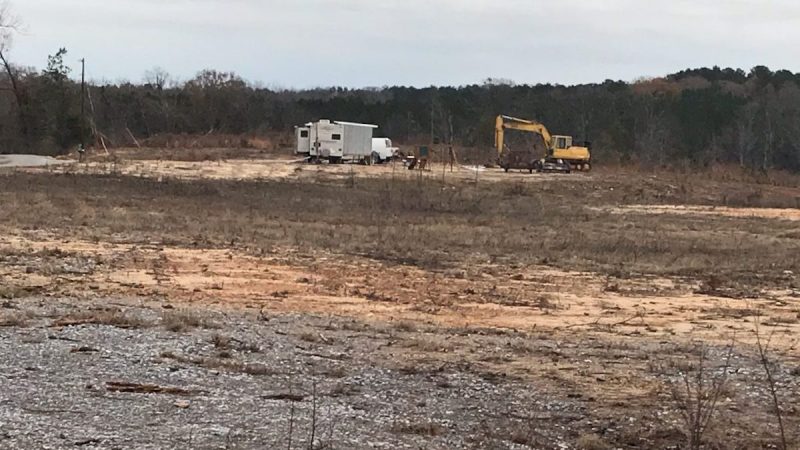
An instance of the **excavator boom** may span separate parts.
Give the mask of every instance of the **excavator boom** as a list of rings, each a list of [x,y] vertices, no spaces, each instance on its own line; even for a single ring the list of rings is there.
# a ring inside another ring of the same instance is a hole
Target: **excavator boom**
[[[585,146],[574,146],[572,136],[553,136],[544,125],[538,122],[504,115],[499,115],[496,120],[495,135],[495,146],[498,153],[498,158],[503,159],[507,152],[505,137],[506,130],[515,130],[537,134],[543,138],[547,151],[545,159],[562,160],[580,170],[590,170],[591,166],[590,162],[591,156],[589,148]]]
[[[509,116],[501,115],[497,117],[495,135],[495,145],[499,155],[503,153],[505,146],[505,130],[508,129],[529,132],[541,135],[544,140],[546,147],[550,148],[552,139],[552,135],[543,124],[533,121],[511,117]]]

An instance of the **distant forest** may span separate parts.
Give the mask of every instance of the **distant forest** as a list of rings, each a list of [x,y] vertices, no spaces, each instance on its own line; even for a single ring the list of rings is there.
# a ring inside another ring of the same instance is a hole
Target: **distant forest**
[[[574,135],[580,141],[591,141],[596,161],[651,166],[676,165],[706,165],[716,162],[732,163],[757,170],[782,169],[800,172],[800,75],[759,66],[747,71],[714,67],[688,70],[661,78],[643,79],[632,82],[613,81],[575,86],[518,84],[505,80],[488,79],[481,84],[456,87],[392,87],[353,89],[335,87],[304,90],[276,90],[250,84],[233,73],[204,70],[191,80],[175,83],[164,70],[150,70],[142,83],[89,83],[85,100],[86,122],[80,121],[81,89],[74,70],[64,64],[65,49],[51,56],[43,72],[6,63],[0,81],[0,153],[29,152],[56,154],[76,149],[83,129],[91,146],[102,137],[107,146],[121,146],[160,135],[213,134],[266,136],[289,135],[295,125],[322,118],[379,124],[381,133],[401,144],[423,144],[434,138],[464,146],[490,149],[493,143],[493,119],[499,113],[540,120],[554,133]]]

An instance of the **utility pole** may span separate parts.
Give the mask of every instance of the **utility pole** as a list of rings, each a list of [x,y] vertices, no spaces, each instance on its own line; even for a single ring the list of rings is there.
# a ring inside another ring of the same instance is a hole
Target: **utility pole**
[[[84,156],[86,146],[85,127],[85,100],[86,96],[85,73],[85,58],[82,58],[81,61],[82,66],[81,75],[81,111],[80,132],[81,144],[80,142],[79,157],[80,161],[82,161]]]

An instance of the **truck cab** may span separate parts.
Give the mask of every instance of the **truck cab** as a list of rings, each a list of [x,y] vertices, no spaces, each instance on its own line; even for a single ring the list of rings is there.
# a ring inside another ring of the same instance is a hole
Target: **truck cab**
[[[388,161],[393,158],[398,148],[393,146],[391,139],[385,138],[372,138],[372,163],[382,163]]]

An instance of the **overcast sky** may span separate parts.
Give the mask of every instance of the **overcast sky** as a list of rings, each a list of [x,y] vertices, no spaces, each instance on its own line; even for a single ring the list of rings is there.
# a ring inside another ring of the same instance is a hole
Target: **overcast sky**
[[[16,38],[11,57],[18,63],[43,68],[47,56],[62,46],[69,50],[68,63],[77,69],[77,60],[85,56],[91,79],[141,81],[146,70],[158,65],[183,81],[204,68],[234,71],[249,80],[276,87],[417,85],[460,85],[480,82],[487,77],[511,79],[519,83],[549,82],[567,84],[662,75],[690,67],[718,65],[747,68],[761,64],[800,72],[800,2],[791,0],[276,0],[11,0],[12,7],[25,23],[25,33]]]

